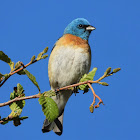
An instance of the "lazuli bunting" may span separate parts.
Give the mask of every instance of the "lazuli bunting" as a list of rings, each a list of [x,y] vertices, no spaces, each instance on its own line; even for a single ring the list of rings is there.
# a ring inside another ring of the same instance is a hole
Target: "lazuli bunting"
[[[65,28],[63,36],[56,42],[54,47],[51,53],[49,60],[48,68],[48,72],[50,84],[52,90],[56,90],[58,88],[73,84],[79,82],[80,78],[85,74],[89,72],[90,67],[91,63],[91,52],[90,47],[88,43],[88,39],[91,32],[91,31],[95,29],[95,27],[91,26],[89,22],[86,19],[80,18],[74,20]],[[63,91],[60,91],[57,96],[52,97],[55,102],[56,102],[59,109],[59,116],[51,124],[46,118],[43,125],[42,132],[48,132],[52,130],[58,135],[61,135],[63,130],[63,119],[64,109],[67,102],[69,98],[72,94],[72,90],[67,90]]]

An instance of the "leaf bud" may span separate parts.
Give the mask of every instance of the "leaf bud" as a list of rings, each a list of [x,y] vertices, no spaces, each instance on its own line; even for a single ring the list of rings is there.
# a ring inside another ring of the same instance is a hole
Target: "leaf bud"
[[[113,69],[113,73],[115,73],[121,70],[121,68],[115,68],[117,69]]]

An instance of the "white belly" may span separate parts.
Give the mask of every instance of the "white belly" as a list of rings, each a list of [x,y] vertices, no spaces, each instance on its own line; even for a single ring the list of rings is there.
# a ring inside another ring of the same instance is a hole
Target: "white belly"
[[[52,50],[55,51],[55,55],[51,56],[50,57],[51,60],[53,56],[53,60],[48,64],[51,65],[50,69],[49,69],[51,72],[51,76],[49,75],[50,84],[52,89],[63,87],[72,84],[77,83],[83,75],[89,71],[90,67],[90,57],[88,53],[85,53],[83,48],[78,48],[74,49],[73,47],[61,47],[61,49]]]

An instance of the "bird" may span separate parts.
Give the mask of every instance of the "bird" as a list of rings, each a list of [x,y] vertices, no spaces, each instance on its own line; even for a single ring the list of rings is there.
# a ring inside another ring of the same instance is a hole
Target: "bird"
[[[86,19],[82,18],[77,18],[72,21],[72,22],[68,24],[64,31],[63,36],[57,40],[51,52],[48,64],[48,73],[51,90],[57,91],[55,90],[58,89],[62,87],[77,83],[83,75],[88,73],[90,69],[91,63],[91,50],[88,41],[91,31],[95,30],[95,27],[91,26],[89,22]],[[71,90],[62,90],[64,91],[59,91],[56,96],[55,96],[50,97],[55,101],[58,107],[59,111],[59,116],[54,121],[50,123],[47,119],[45,119],[43,124],[42,131],[43,133],[48,132],[52,130],[58,135],[60,136],[62,134],[63,130],[63,118],[65,106],[68,100],[73,93],[73,91]]]

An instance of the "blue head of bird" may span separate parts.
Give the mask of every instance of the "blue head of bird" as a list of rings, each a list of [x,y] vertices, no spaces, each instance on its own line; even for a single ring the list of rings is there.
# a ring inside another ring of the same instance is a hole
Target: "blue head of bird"
[[[71,34],[79,37],[85,40],[88,40],[90,34],[92,30],[95,30],[95,27],[91,26],[90,24],[86,19],[82,18],[78,18],[74,20],[69,24],[68,25],[65,29],[64,32],[64,34]]]

